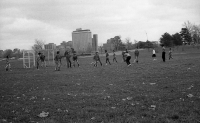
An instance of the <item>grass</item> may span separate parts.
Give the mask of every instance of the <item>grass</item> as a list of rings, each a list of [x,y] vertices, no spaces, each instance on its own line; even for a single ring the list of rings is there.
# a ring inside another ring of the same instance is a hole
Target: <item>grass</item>
[[[22,68],[22,61],[11,61],[11,63],[13,70],[8,72],[4,71],[5,61],[0,61],[0,121],[4,123],[10,122],[15,123],[85,123],[177,123],[182,122],[189,123],[196,123],[200,122],[200,49],[195,48],[185,47],[183,52],[181,49],[174,49],[173,55],[174,59],[163,63],[161,59],[161,51],[157,55],[157,60],[153,61],[151,57],[152,53],[151,51],[144,50],[140,51],[139,64],[134,63],[131,67],[127,67],[125,63],[121,62],[121,56],[117,56],[118,63],[112,63],[112,65],[105,66],[105,57],[100,57],[104,65],[94,68],[90,63],[92,62],[92,58],[83,58],[79,59],[81,66],[69,69],[65,66],[62,66],[61,71],[54,71],[54,67],[41,68],[40,70],[36,70],[35,68],[27,69]],[[49,116],[42,118],[38,116],[42,111],[49,112]],[[131,61],[133,63],[133,52]]]

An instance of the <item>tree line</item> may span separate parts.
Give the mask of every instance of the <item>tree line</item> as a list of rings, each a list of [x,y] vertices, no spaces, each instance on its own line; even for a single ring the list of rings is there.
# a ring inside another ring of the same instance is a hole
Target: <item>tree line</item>
[[[0,54],[0,58],[6,58],[8,55],[11,59],[11,57],[15,57],[17,59],[23,57],[23,51],[17,48],[16,48],[12,50],[11,49],[7,49]]]
[[[188,22],[184,22],[183,26],[184,27],[180,30],[181,31],[171,35],[168,33],[167,32],[162,35],[160,39],[160,42],[161,46],[171,47],[175,46],[184,45],[189,44],[187,45],[196,44],[200,44],[200,25],[192,24],[191,22],[187,21]]]

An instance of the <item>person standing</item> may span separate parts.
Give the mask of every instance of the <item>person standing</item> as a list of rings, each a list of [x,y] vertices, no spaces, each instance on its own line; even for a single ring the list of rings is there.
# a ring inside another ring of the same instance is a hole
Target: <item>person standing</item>
[[[113,63],[115,61],[117,63],[115,51],[113,49]]]
[[[172,56],[172,51],[170,47],[169,52],[169,60],[174,58]]]
[[[138,62],[139,52],[138,47],[137,48],[134,53],[135,53],[135,60],[134,60],[137,64]]]
[[[153,50],[153,55],[152,56],[153,60],[156,60],[156,52],[154,47]]]
[[[56,66],[55,67],[55,71],[60,71],[61,62],[61,58],[59,50],[58,52],[57,50],[57,54],[54,59],[55,61]]]
[[[77,63],[78,67],[80,66],[78,62],[78,57],[75,51],[73,53],[73,65],[75,68],[75,61]]]
[[[162,52],[162,57],[164,63],[165,61],[165,47],[163,45]]]
[[[108,54],[107,50],[105,50],[106,56],[106,66],[108,62],[111,66],[111,64],[109,60],[109,52]]]
[[[7,71],[11,70],[9,71],[13,71],[11,69],[11,66],[9,60],[9,56],[6,56],[6,65],[5,70]]]
[[[64,55],[65,55],[67,64],[68,69],[69,68],[71,68],[71,59],[70,61],[71,56],[69,52],[67,50]]]
[[[37,70],[39,70],[39,66],[41,61],[40,55],[42,54],[39,52],[37,57],[36,60],[36,64]]]
[[[40,55],[41,65],[42,67],[46,67],[45,56],[42,52]]]
[[[94,67],[97,67],[97,63],[99,62],[101,66],[102,66],[102,65],[98,52],[96,52],[93,58],[94,62]]]

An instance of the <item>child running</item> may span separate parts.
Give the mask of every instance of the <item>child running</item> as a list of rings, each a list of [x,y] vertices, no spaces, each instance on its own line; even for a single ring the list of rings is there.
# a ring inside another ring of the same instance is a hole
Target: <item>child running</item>
[[[172,51],[170,47],[169,52],[169,60],[174,58],[172,56]]]
[[[56,63],[55,67],[55,71],[60,71],[61,62],[61,58],[60,53],[61,52],[57,51],[57,54],[54,59],[55,61],[55,65]]]
[[[98,52],[96,52],[93,58],[94,62],[94,67],[97,67],[97,63],[99,62],[101,66],[102,66],[102,65]]]
[[[37,70],[39,70],[39,66],[41,61],[40,55],[42,54],[39,52],[36,59],[36,64]]]
[[[107,66],[107,61],[111,66],[111,64],[109,60],[109,52],[108,54],[107,50],[105,50],[106,56],[106,64]]]
[[[153,55],[152,56],[153,60],[156,60],[156,52],[154,47],[153,50]]]
[[[75,68],[75,61],[77,63],[78,67],[80,66],[78,62],[78,56],[76,55],[76,51],[74,51],[73,54],[73,65]]]
[[[134,53],[135,53],[135,58],[134,62],[138,63],[139,52],[138,47],[137,48]]]
[[[113,49],[113,63],[115,61],[117,63],[115,51]]]
[[[11,70],[9,71],[13,71],[11,69],[11,66],[9,60],[9,56],[6,56],[6,65],[5,70],[7,71]]]
[[[126,54],[125,52],[127,66],[131,66],[130,60],[131,58],[131,56],[127,50],[126,49]]]

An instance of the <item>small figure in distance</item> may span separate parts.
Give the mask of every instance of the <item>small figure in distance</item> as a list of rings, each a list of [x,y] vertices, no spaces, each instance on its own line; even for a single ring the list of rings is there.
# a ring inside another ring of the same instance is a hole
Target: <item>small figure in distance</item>
[[[174,58],[172,56],[172,51],[170,47],[169,52],[169,60]]]
[[[163,45],[162,52],[162,57],[164,63],[165,61],[165,47]]]
[[[95,52],[95,54],[93,58],[94,62],[94,67],[97,67],[97,63],[99,62],[101,66],[102,66],[102,65],[98,52]]]
[[[134,53],[135,53],[135,58],[134,62],[138,63],[139,52],[138,47],[137,47]]]
[[[156,52],[154,47],[153,49],[153,53],[152,51],[153,55],[152,56],[153,60],[156,60]]]
[[[40,59],[41,53],[39,52],[36,59],[36,67],[38,71],[39,69],[39,68],[41,61],[41,57]]]
[[[78,57],[76,53],[76,51],[74,51],[73,54],[73,65],[75,68],[75,61],[77,63],[78,67],[80,66],[78,62]]]
[[[115,61],[117,63],[115,51],[113,49],[113,63]]]
[[[67,50],[64,55],[66,57],[67,67],[70,68],[71,68],[71,59],[70,61],[71,56],[69,52]]]
[[[40,55],[41,65],[42,67],[46,67],[45,56],[42,52]]]
[[[11,65],[9,61],[9,56],[7,54],[6,59],[6,63],[5,70],[7,71],[11,70],[9,71],[13,71],[11,69]]]
[[[127,66],[131,66],[130,59],[131,59],[131,55],[129,53],[127,49],[126,50],[126,54],[125,52]]]
[[[61,63],[61,58],[63,57],[60,56],[60,52],[58,50],[57,53],[54,59],[55,61],[55,71],[60,71]]]
[[[111,66],[111,64],[109,60],[109,52],[108,54],[107,50],[105,50],[106,56],[106,66],[108,62]]]

